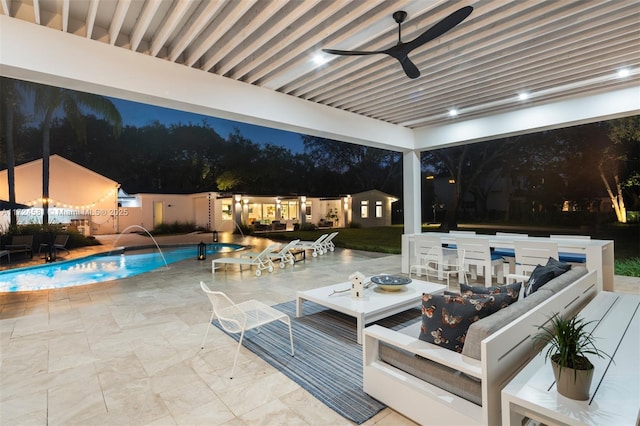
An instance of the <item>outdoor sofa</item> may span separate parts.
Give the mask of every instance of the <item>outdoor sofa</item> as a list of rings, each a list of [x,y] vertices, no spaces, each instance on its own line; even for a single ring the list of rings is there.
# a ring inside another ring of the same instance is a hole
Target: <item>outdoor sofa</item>
[[[461,353],[419,339],[421,320],[403,330],[395,331],[376,325],[364,329],[364,391],[386,405],[421,424],[456,425],[496,425],[501,423],[500,391],[537,352],[532,343],[532,335],[555,314],[574,315],[598,293],[596,271],[587,272],[586,268],[577,266],[548,282],[534,293],[472,324],[468,329]]]

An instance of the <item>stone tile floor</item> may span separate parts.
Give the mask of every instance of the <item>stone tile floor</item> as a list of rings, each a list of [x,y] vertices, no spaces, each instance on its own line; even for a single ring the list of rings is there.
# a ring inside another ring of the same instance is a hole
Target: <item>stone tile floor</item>
[[[346,280],[356,270],[368,275],[400,272],[400,256],[341,249],[317,258],[309,257],[293,266],[258,278],[249,270],[240,273],[235,266],[211,275],[211,260],[195,260],[186,260],[152,272],[111,282],[54,290],[0,294],[0,425],[56,425],[60,424],[105,425],[200,425],[290,424],[307,425],[351,424],[245,348],[241,349],[237,373],[232,381],[228,377],[237,343],[213,326],[204,350],[200,348],[210,314],[210,304],[199,288],[199,280],[225,292],[234,300],[258,299],[270,305],[295,299],[295,292]],[[115,241],[118,246],[148,245],[150,238],[132,234],[100,237],[102,246],[71,251],[70,258],[110,249]],[[365,424],[372,425],[410,425],[414,423],[390,409],[385,409]],[[197,244],[200,240],[211,241],[211,234],[195,234],[186,236],[158,238],[160,244],[184,243]],[[261,249],[269,240],[221,234],[221,242],[240,242]],[[640,293],[640,280],[616,277],[616,291]]]

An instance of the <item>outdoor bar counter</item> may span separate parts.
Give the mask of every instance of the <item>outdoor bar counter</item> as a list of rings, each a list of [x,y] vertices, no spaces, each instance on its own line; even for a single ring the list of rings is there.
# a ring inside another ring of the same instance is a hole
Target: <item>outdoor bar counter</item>
[[[443,244],[455,244],[456,237],[488,239],[491,249],[514,249],[514,241],[552,241],[558,243],[558,251],[563,254],[577,255],[586,257],[585,265],[589,271],[596,270],[599,291],[613,291],[614,273],[614,242],[610,240],[564,239],[544,237],[510,236],[502,236],[478,234],[470,234],[460,235],[438,232],[426,232],[421,235],[440,236]],[[401,246],[402,254],[402,273],[409,273],[409,265],[413,263],[414,257],[414,250],[413,241],[416,234],[403,234]]]

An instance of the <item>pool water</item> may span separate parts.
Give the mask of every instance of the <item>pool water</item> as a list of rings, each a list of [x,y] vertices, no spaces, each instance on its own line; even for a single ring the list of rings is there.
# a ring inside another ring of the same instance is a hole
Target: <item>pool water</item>
[[[19,268],[0,272],[0,292],[13,292],[51,289],[104,282],[133,276],[165,267],[165,261],[169,264],[188,259],[192,259],[197,263],[197,246],[162,249],[162,256],[156,248],[153,252],[140,253],[128,252],[121,254],[98,254],[76,259],[23,268]],[[207,255],[242,250],[244,246],[233,244],[207,244]]]

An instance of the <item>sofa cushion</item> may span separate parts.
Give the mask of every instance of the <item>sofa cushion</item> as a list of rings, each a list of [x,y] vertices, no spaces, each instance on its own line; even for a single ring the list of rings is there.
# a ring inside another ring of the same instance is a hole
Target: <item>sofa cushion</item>
[[[553,293],[543,288],[528,297],[520,300],[497,312],[491,315],[471,324],[467,332],[462,352],[463,355],[479,360],[481,359],[481,341],[514,320],[527,313],[541,303],[553,296]]]
[[[381,360],[411,375],[434,385],[451,393],[474,403],[478,405],[482,405],[482,395],[481,382],[473,378],[468,377],[459,371],[453,369],[436,362],[426,359],[385,343],[381,342],[379,349],[379,356]]]
[[[484,295],[475,295],[468,297],[433,294],[422,294],[422,324],[419,339],[441,346],[454,351],[461,352],[464,344],[467,331],[471,324],[493,313],[509,304],[510,296],[506,294]]]
[[[536,292],[538,289],[551,280],[556,277],[556,268],[539,265],[533,270],[525,287],[524,294],[525,298]]]
[[[587,268],[583,266],[573,266],[570,270],[563,274],[555,278],[544,285],[539,291],[544,289],[550,291],[555,294],[562,290],[570,284],[575,281],[579,278],[588,273]]]
[[[467,285],[463,283],[460,284],[460,291],[462,295],[473,294],[496,294],[505,293],[510,295],[511,299],[509,303],[512,303],[518,300],[522,284],[520,281],[516,283],[490,287],[478,286],[473,286]]]

